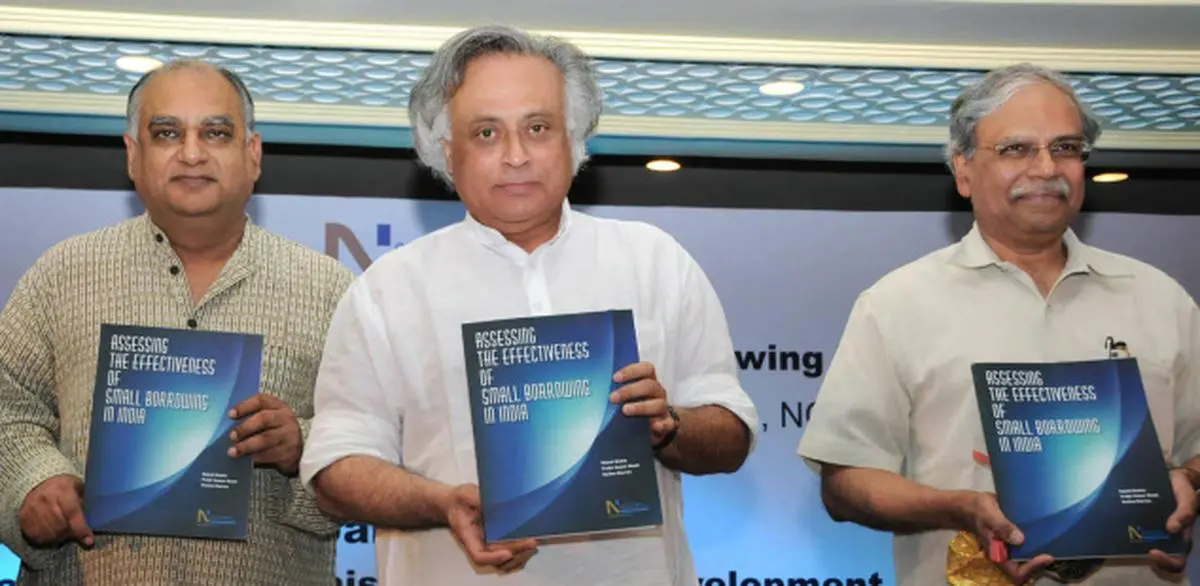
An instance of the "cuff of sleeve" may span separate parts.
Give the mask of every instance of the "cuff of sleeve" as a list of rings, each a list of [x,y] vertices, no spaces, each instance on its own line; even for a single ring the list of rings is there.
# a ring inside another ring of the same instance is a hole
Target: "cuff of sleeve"
[[[288,479],[288,486],[290,495],[284,503],[282,522],[297,529],[320,536],[325,537],[336,535],[340,527],[339,523],[331,519],[321,511],[315,499],[315,495],[307,488],[307,484],[299,477]],[[305,418],[298,419],[303,446],[307,447],[312,423],[311,419]]]
[[[368,456],[399,465],[401,451],[399,430],[383,420],[354,413],[340,412],[326,412],[313,424],[310,437],[306,439],[298,480],[308,494],[313,495],[312,479],[320,472],[338,461],[351,456]]]
[[[894,455],[864,446],[818,439],[810,428],[801,439],[797,453],[814,473],[820,474],[822,465],[826,463],[841,466],[875,469],[900,474],[902,469],[903,457]]]
[[[56,449],[52,448],[46,448],[34,453],[26,453],[26,466],[17,470],[6,492],[10,495],[10,500],[7,504],[7,510],[17,512],[30,492],[43,482],[55,476],[66,475],[84,480],[83,476],[72,462]]]
[[[27,466],[17,471],[6,490],[10,500],[5,504],[6,518],[0,525],[0,538],[22,561],[25,565],[35,570],[46,567],[63,547],[68,547],[72,545],[50,548],[36,548],[26,542],[19,523],[19,511],[29,493],[43,482],[55,476],[64,475],[70,476],[84,480],[75,465],[56,449],[48,447],[26,455]]]
[[[712,405],[723,407],[741,420],[749,432],[749,446],[748,453],[752,453],[756,447],[760,430],[759,418],[756,407],[743,390],[735,377],[720,375],[709,375],[691,378],[682,384],[679,392],[668,397],[673,406],[683,408],[694,408]]]

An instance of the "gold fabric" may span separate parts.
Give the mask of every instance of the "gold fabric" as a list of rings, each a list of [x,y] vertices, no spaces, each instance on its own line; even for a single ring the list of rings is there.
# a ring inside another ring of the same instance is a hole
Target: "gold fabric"
[[[979,545],[975,536],[967,532],[959,532],[950,542],[947,553],[947,582],[949,586],[1013,586],[1013,583],[1000,567],[989,559],[987,552]],[[1025,584],[1032,584],[1031,580]]]

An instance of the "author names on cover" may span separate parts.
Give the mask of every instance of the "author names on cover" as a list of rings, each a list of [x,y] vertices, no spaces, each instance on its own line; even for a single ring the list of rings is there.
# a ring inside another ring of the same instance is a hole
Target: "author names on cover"
[[[227,490],[233,488],[238,484],[238,480],[229,476],[228,474],[223,473],[201,472],[201,487],[208,489]]]
[[[601,477],[606,478],[633,475],[640,468],[640,464],[636,462],[631,462],[623,458],[616,458],[618,459],[601,460]]]
[[[1159,494],[1140,488],[1135,488],[1131,489],[1118,489],[1121,505],[1152,504],[1159,498]]]

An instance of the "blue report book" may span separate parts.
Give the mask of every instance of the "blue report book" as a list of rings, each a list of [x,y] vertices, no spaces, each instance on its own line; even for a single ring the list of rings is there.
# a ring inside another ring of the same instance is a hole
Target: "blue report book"
[[[997,498],[1002,511],[1026,535],[1023,545],[1010,548],[1010,559],[1021,561],[1046,553],[1060,560],[1135,557],[1146,556],[1152,548],[1175,554],[1184,551],[1181,537],[1166,533],[1166,523],[1176,506],[1164,456],[1149,411],[1136,358],[1055,363],[980,363],[971,366]]]
[[[623,416],[620,405],[611,403],[608,395],[618,387],[611,379],[617,371],[639,361],[633,316],[630,310],[609,311],[510,319],[466,324],[462,327],[485,537],[488,542],[617,531],[654,526],[661,523],[659,492],[648,418]]]
[[[231,458],[226,452],[235,443],[228,436],[237,423],[228,417],[229,409],[259,392],[263,338],[255,335],[104,324],[101,330],[84,490],[84,512],[90,527],[98,533],[120,533],[237,540],[246,538],[253,464],[250,457]]]

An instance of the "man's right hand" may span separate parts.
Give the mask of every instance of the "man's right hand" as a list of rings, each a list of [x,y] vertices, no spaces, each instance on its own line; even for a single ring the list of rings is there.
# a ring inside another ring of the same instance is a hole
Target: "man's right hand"
[[[18,516],[21,529],[27,541],[38,546],[56,546],[65,541],[74,540],[86,547],[91,547],[94,542],[94,536],[85,519],[82,506],[83,483],[78,478],[67,475],[60,475],[49,478],[38,485],[25,497]]]
[[[973,531],[979,543],[990,556],[991,544],[995,539],[1010,545],[1020,545],[1025,540],[1022,532],[1004,516],[994,494],[983,492],[971,492],[965,507],[967,530]],[[993,559],[1004,571],[1015,584],[1020,585],[1031,581],[1037,577],[1045,567],[1054,561],[1053,557],[1043,554],[1023,563],[1008,560],[1006,555],[1003,560]]]
[[[504,573],[522,569],[537,551],[537,541],[532,539],[500,543],[485,544],[482,519],[481,502],[478,487],[472,483],[452,488],[443,505],[448,526],[463,547],[468,557],[475,565],[495,567]]]

